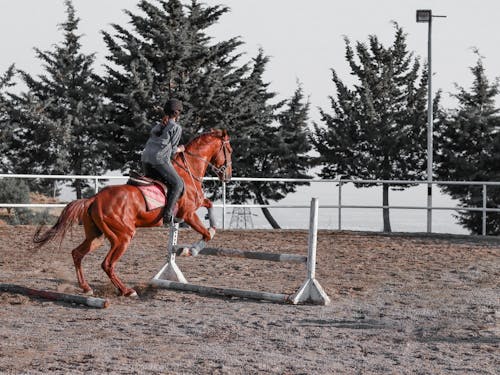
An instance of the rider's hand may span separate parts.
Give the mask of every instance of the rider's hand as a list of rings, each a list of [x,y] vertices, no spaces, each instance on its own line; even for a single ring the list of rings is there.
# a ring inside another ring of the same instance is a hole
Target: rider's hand
[[[177,152],[184,152],[185,150],[185,146],[183,145],[179,145],[177,148]]]

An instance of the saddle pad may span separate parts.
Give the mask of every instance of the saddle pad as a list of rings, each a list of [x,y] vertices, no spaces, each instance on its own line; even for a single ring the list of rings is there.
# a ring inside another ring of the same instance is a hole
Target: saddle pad
[[[150,184],[152,185],[140,186],[136,186],[142,193],[146,202],[146,206],[148,211],[153,210],[157,208],[165,206],[166,202],[166,198],[164,193],[163,188],[156,184]]]

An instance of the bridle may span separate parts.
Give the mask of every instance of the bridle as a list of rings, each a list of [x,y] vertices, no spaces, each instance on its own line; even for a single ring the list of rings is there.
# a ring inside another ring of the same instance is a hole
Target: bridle
[[[222,182],[228,182],[229,179],[226,173],[227,170],[232,164],[231,158],[228,158],[228,154],[227,145],[229,144],[229,140],[225,139],[223,139],[221,145],[221,147],[216,155],[217,157],[221,152],[222,150],[224,157],[224,163],[219,167],[217,167],[211,163],[207,161],[208,164],[214,173],[215,173],[219,176],[223,176],[222,178]]]
[[[232,162],[228,155],[229,152],[227,148],[230,141],[226,139],[222,139],[221,146],[215,156],[216,157],[222,152],[224,156],[224,163],[219,167],[216,166],[208,160],[198,155],[188,151],[187,150],[181,153],[181,158],[183,159],[184,165],[179,164],[181,163],[176,162],[181,168],[188,172],[191,177],[199,182],[203,182],[203,176],[194,176],[191,171],[187,160],[185,156],[186,154],[192,157],[202,161],[208,165],[215,174],[224,182],[228,182],[230,180],[226,174],[228,169],[232,164]]]

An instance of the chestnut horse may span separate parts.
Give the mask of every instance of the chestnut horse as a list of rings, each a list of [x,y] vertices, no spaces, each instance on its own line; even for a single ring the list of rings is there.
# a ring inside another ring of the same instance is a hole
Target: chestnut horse
[[[84,256],[101,246],[105,237],[109,240],[111,247],[102,264],[103,269],[119,292],[125,296],[137,296],[136,292],[124,284],[114,271],[117,262],[125,252],[138,227],[162,226],[163,208],[147,211],[144,197],[136,186],[128,185],[108,186],[90,198],[72,201],[64,209],[55,224],[43,234],[41,225],[36,231],[33,240],[37,249],[57,237],[62,241],[67,231],[77,220],[84,224],[85,240],[72,251],[78,282],[84,293],[92,294],[92,290],[84,276],[81,264]],[[232,153],[227,130],[214,130],[196,137],[186,145],[184,152],[176,155],[174,159],[174,166],[184,182],[184,192],[178,201],[177,219],[181,219],[202,235],[202,241],[209,241],[215,233],[215,226],[207,230],[195,212],[201,207],[212,208],[212,202],[203,196],[202,179],[210,165],[220,180],[226,182],[230,180],[232,173],[231,157]]]

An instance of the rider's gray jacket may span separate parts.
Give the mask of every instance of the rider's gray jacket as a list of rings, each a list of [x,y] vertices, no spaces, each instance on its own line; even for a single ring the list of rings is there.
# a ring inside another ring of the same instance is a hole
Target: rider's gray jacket
[[[143,163],[148,163],[153,165],[169,163],[177,148],[182,134],[182,128],[174,120],[170,119],[168,123],[165,125],[161,123],[155,125],[151,131],[150,136],[143,151],[141,159]]]

